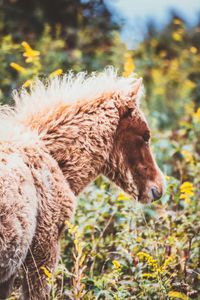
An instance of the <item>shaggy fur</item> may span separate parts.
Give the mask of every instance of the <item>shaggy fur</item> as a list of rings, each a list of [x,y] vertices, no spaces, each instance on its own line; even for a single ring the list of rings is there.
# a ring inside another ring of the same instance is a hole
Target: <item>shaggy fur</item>
[[[45,84],[39,81],[33,86],[30,93],[23,91],[19,93],[15,92],[14,97],[16,104],[15,108],[2,107],[1,111],[0,132],[0,269],[0,299],[5,299],[10,293],[15,276],[20,267],[24,272],[23,295],[24,299],[49,299],[49,287],[46,276],[41,268],[43,266],[53,273],[57,262],[59,250],[59,238],[66,220],[72,216],[74,210],[75,198],[89,183],[102,173],[108,177],[135,198],[147,202],[160,197],[163,192],[163,181],[162,174],[153,159],[149,146],[150,131],[143,115],[139,109],[138,101],[142,91],[141,80],[136,81],[131,78],[118,77],[115,71],[108,69],[102,73],[88,77],[83,72],[75,76],[70,73],[61,79],[57,78]]]

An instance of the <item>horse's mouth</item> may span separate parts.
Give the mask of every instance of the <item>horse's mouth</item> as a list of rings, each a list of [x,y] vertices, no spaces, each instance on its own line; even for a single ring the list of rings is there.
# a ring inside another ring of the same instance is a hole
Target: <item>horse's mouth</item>
[[[138,197],[137,198],[140,203],[145,204],[150,204],[153,200],[151,196],[143,192],[139,192]]]

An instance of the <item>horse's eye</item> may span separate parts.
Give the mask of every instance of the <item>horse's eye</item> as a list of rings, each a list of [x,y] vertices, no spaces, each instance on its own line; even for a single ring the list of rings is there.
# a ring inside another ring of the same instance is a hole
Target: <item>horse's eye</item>
[[[133,109],[132,108],[128,108],[126,112],[124,113],[123,117],[126,118],[131,116]]]
[[[147,130],[143,135],[143,140],[146,142],[148,142],[150,138],[150,134]]]

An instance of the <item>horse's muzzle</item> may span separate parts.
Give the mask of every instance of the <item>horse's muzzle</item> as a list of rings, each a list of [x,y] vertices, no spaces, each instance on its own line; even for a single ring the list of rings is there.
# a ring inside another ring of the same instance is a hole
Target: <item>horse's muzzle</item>
[[[163,194],[163,192],[159,191],[157,187],[152,187],[151,190],[152,197],[152,201],[155,201],[161,198]]]

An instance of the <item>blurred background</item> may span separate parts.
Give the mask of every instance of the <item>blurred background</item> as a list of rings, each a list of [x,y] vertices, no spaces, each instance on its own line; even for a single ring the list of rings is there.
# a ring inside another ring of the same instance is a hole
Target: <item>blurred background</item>
[[[200,226],[199,194],[200,186],[200,2],[195,0],[164,0],[160,1],[138,0],[12,0],[0,0],[0,103],[12,105],[11,91],[23,87],[28,90],[36,77],[44,78],[58,76],[72,69],[75,73],[83,70],[92,71],[101,71],[108,65],[114,65],[123,76],[129,76],[133,71],[144,78],[145,96],[141,104],[146,115],[153,133],[152,144],[156,158],[162,170],[167,174],[166,178],[168,186],[166,194],[160,202],[148,207],[143,207],[138,204],[133,205],[131,200],[104,178],[98,178],[80,197],[74,222],[78,227],[72,224],[71,228],[62,243],[63,255],[53,282],[52,299],[162,299],[200,299]],[[17,299],[17,288],[12,299]]]
[[[0,100],[5,102],[12,89],[21,85],[24,79],[32,79],[35,75],[44,76],[59,68],[65,72],[70,69],[77,71],[83,70],[92,71],[102,70],[106,66],[112,64],[122,72],[124,68],[124,63],[127,62],[128,74],[134,71],[144,78],[148,105],[152,114],[156,117],[158,126],[162,127],[175,125],[176,119],[183,114],[183,106],[189,103],[191,94],[195,105],[198,105],[200,85],[199,79],[200,23],[200,5],[197,0],[156,1],[152,3],[147,0],[121,0],[117,1],[111,0],[59,0],[55,1],[19,0],[0,0],[1,74],[1,89]],[[25,61],[22,55],[23,49],[20,44],[24,41],[41,53],[33,58]],[[24,73],[18,69],[16,73],[9,64],[15,61],[28,71]],[[156,85],[153,90],[151,84]]]

